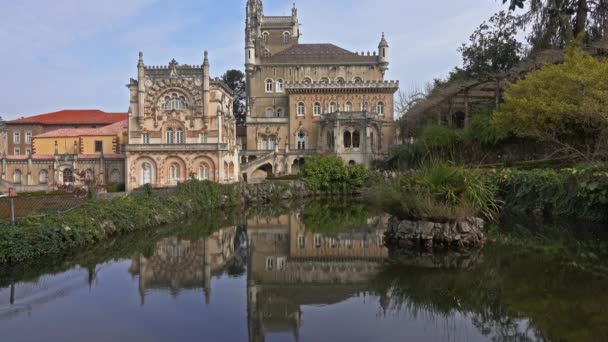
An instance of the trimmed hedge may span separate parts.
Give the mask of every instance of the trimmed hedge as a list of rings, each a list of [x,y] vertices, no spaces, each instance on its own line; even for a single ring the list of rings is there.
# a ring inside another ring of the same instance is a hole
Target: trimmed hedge
[[[80,248],[103,241],[113,236],[142,230],[185,219],[209,210],[238,205],[237,187],[233,185],[222,185],[211,182],[189,181],[178,186],[173,193],[161,196],[155,195],[151,188],[145,188],[118,199],[106,201],[91,201],[80,208],[64,214],[55,214],[44,217],[27,219],[14,226],[7,223],[0,223],[0,263],[15,263],[48,256],[64,254],[73,249]]]

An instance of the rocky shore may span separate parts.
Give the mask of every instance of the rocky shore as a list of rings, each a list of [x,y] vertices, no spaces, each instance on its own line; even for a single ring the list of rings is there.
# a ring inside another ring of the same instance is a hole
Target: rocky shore
[[[407,250],[426,252],[453,250],[466,250],[479,249],[485,244],[486,238],[483,232],[484,226],[484,220],[479,218],[468,218],[455,221],[439,222],[400,220],[393,216],[389,222],[388,228],[386,234],[386,242],[389,247]]]

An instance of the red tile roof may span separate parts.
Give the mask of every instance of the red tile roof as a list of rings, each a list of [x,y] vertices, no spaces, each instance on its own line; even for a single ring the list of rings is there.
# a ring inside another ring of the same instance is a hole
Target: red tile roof
[[[128,115],[127,113],[107,113],[100,110],[63,110],[61,111],[38,115],[19,119],[8,122],[8,124],[43,124],[47,125],[66,124],[110,124],[125,120],[127,119]]]
[[[38,135],[34,136],[34,138],[50,138],[69,137],[92,136],[115,136],[120,135],[123,130],[127,127],[128,123],[127,119],[119,122],[106,126],[98,128],[65,128],[52,131]]]

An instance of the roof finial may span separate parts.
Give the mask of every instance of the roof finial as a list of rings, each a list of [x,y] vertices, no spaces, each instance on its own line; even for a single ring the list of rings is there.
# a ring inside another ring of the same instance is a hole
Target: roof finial
[[[206,49],[204,52],[204,62],[203,64],[204,66],[208,66],[209,64],[208,56],[208,52]]]
[[[297,9],[295,1],[293,4],[292,11],[292,16],[295,17],[297,16]]]
[[[138,67],[140,67],[144,66],[143,56],[143,52],[141,50],[139,53]]]

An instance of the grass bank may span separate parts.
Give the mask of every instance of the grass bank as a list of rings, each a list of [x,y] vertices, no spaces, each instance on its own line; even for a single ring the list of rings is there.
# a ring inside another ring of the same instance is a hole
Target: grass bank
[[[65,214],[54,214],[44,217],[27,219],[14,226],[7,223],[0,223],[0,263],[16,263],[51,256],[62,255],[72,250],[95,244],[118,235],[139,231],[178,221],[201,214],[208,210],[239,205],[238,187],[231,185],[222,185],[211,182],[189,181],[178,186],[175,190],[168,194],[157,195],[149,188],[145,188],[124,197],[107,201],[90,201],[80,208]]]

